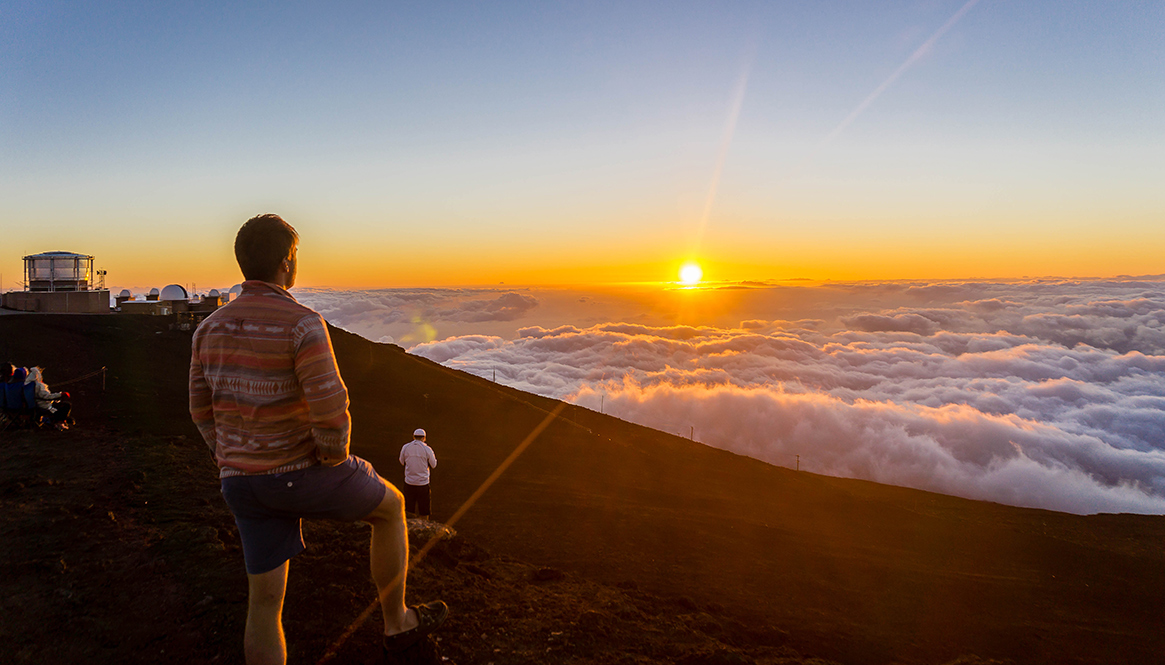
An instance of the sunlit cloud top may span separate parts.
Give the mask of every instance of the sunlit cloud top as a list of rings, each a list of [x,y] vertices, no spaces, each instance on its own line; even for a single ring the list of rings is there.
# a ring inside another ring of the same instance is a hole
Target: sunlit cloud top
[[[525,390],[572,401],[597,410],[775,464],[833,475],[859,478],[1011,504],[1076,512],[1133,512],[1165,514],[1165,288],[1161,281],[922,284],[877,283],[803,290],[815,318],[742,320],[737,326],[612,322],[590,325],[526,326],[513,338],[470,334],[414,346],[415,354]]]

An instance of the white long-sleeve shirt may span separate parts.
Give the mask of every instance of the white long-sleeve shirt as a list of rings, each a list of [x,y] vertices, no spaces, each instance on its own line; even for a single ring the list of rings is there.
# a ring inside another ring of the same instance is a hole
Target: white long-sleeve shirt
[[[61,397],[61,393],[54,393],[49,391],[47,386],[42,379],[41,371],[39,367],[34,367],[29,369],[25,383],[35,383],[34,393],[37,406],[52,413],[57,412],[53,402]]]
[[[428,485],[430,478],[430,468],[436,468],[437,461],[433,451],[427,444],[420,440],[414,439],[402,447],[399,458],[400,463],[405,466],[405,484],[419,486]]]

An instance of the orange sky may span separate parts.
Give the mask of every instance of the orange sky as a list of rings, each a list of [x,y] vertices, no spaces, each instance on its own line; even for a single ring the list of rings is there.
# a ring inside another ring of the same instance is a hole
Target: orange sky
[[[273,60],[262,41],[236,38],[271,29],[266,17],[225,18],[165,4],[138,12],[90,7],[64,13],[32,4],[11,12],[0,54],[0,153],[1,287],[20,288],[22,255],[57,250],[93,254],[113,285],[148,287],[174,283],[220,288],[239,281],[230,250],[235,230],[252,214],[278,212],[301,231],[302,285],[359,287],[653,282],[674,280],[683,261],[698,261],[709,280],[1002,278],[1165,273],[1165,61],[1160,58],[1161,5],[1082,4],[1067,14],[1058,2],[994,3],[943,0],[893,5],[854,2],[837,12],[811,3],[715,4],[663,8],[641,3],[503,12],[480,6],[472,23],[450,23],[446,14],[422,5],[389,10],[372,4],[339,16],[314,6],[290,7],[279,18],[279,38],[306,45]]]

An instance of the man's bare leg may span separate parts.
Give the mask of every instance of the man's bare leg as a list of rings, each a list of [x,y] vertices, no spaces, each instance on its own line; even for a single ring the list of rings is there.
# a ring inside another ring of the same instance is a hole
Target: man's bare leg
[[[248,612],[245,631],[244,648],[247,665],[284,665],[286,661],[286,646],[281,621],[281,615],[285,594],[289,562],[285,561],[281,566],[271,571],[255,575],[248,574]]]
[[[392,635],[414,628],[419,624],[415,612],[409,612],[405,604],[405,582],[408,560],[408,536],[405,518],[403,496],[393,485],[386,482],[386,492],[381,504],[368,516],[363,519],[372,525],[370,552],[371,573],[378,590],[384,621],[384,635]]]

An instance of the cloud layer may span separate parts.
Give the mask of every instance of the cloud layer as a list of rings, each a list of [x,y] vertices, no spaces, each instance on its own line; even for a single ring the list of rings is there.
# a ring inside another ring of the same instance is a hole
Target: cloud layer
[[[854,284],[756,294],[756,303],[791,295],[818,300],[800,309],[821,312],[819,318],[768,319],[751,310],[734,326],[680,326],[610,323],[589,326],[525,327],[514,340],[491,335],[465,335],[413,347],[413,353],[498,380],[522,389],[579,403],[629,420],[686,436],[694,429],[696,440],[782,466],[793,466],[799,454],[802,469],[1009,503],[1082,513],[1115,512],[1165,513],[1165,285],[1156,280],[923,284]],[[461,308],[463,312],[521,310],[522,303],[498,296],[496,310]]]
[[[500,291],[485,289],[417,289],[384,289],[360,291],[340,291],[324,289],[298,289],[294,292],[297,299],[318,311],[333,324],[379,342],[401,342],[406,344],[432,340],[438,336],[438,329],[461,324],[480,324],[515,321],[538,306],[538,300],[533,296],[512,291]]]

